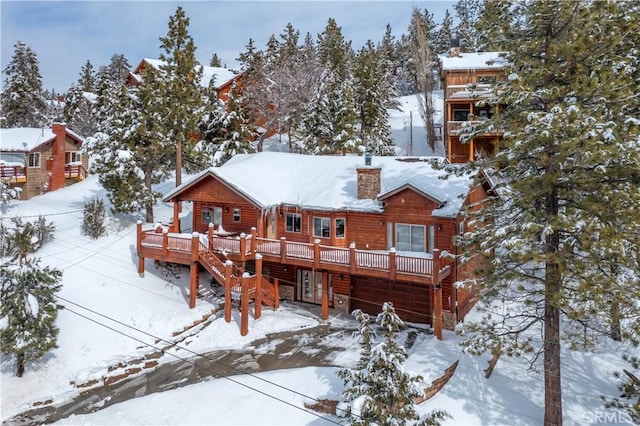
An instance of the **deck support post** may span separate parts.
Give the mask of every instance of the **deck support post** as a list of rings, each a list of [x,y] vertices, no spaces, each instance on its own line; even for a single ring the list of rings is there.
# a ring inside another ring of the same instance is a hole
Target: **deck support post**
[[[173,223],[171,231],[176,233],[180,233],[181,232],[180,221],[179,212],[180,214],[180,202],[178,201],[174,201],[173,206]]]
[[[356,247],[355,243],[351,243],[349,246],[350,256],[349,255],[350,270],[352,275],[356,274],[357,261],[356,256]]]
[[[279,309],[279,281],[276,277],[276,279],[274,279],[274,309]]]
[[[240,235],[239,247],[240,246],[239,250],[240,252],[240,260],[241,262],[245,262],[246,258],[246,234],[242,233]]]
[[[318,239],[314,240],[314,242],[313,253],[314,251],[314,268],[319,270],[320,266],[320,241],[321,240]]]
[[[441,283],[437,283],[434,287],[434,294],[433,325],[434,333],[437,339],[442,340],[443,319],[442,308],[442,294]]]
[[[241,309],[241,335],[244,336],[248,334],[248,321],[249,311],[248,304],[249,300],[248,293],[249,279],[244,274],[241,278],[241,295],[240,299]]]
[[[143,233],[142,228],[142,221],[138,220],[136,227],[136,248],[138,256],[138,272],[140,277],[144,277],[145,267],[145,259],[139,254],[141,253]]]
[[[283,264],[287,263],[286,262],[286,239],[285,237],[281,237],[280,240],[280,262]]]
[[[256,254],[257,246],[257,231],[256,227],[252,227],[251,230],[251,237],[250,252],[253,256],[254,255]]]
[[[199,235],[196,231],[192,235],[192,240],[191,247],[192,253],[190,267],[190,297],[189,304],[190,308],[194,308],[196,304],[196,300],[198,292],[199,280]],[[167,235],[166,233],[163,235]],[[164,241],[163,244],[164,247]]]
[[[225,263],[225,282],[224,286],[225,296],[225,320],[228,324],[231,320],[232,304],[231,290],[232,284],[232,268],[233,262],[228,259]]]
[[[433,323],[434,333],[439,341],[443,339],[443,323],[442,300],[442,284],[440,280],[440,273],[441,265],[440,250],[434,248],[433,253],[432,277],[434,285]]]
[[[329,316],[329,304],[328,277],[324,277],[328,279],[323,279],[322,282],[322,299],[321,314],[321,318],[324,320],[328,320]]]
[[[256,282],[254,304],[254,315],[255,319],[259,319],[261,317],[262,299],[262,281],[263,277],[262,275],[263,263],[261,254],[255,254],[255,267],[256,271],[255,276]]]
[[[391,247],[389,251],[389,270],[390,278],[391,280],[395,280],[396,276],[396,251],[394,247]]]
[[[167,229],[163,229],[162,232],[162,243],[163,255],[167,258],[169,253],[168,242],[168,234],[169,230]]]
[[[208,248],[211,250],[213,250],[214,246],[214,224],[210,222],[208,225],[208,233],[207,231],[208,239]]]

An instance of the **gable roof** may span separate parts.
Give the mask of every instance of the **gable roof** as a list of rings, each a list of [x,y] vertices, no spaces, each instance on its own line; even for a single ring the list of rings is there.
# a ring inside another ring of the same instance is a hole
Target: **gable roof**
[[[0,151],[28,152],[55,140],[56,136],[51,128],[2,128],[0,131]],[[82,144],[84,140],[82,137],[65,127],[66,135]]]
[[[382,200],[405,188],[409,188],[437,202],[440,207],[433,211],[433,216],[452,217],[457,215],[473,182],[473,176],[451,177],[443,181],[444,171],[435,169],[432,165],[433,161],[443,162],[443,158],[429,157],[373,157],[371,166],[364,166],[364,157],[355,155],[339,156],[319,156],[273,152],[237,155],[220,167],[208,168],[166,195],[163,200],[168,201],[209,176],[216,177],[238,193],[262,208],[280,205],[292,205],[307,209],[330,210],[349,210],[383,212]],[[381,191],[376,200],[357,199],[357,167],[379,167],[381,171]]]
[[[507,62],[504,57],[499,56],[504,52],[477,52],[473,53],[461,53],[457,56],[452,57],[447,54],[439,55],[442,71],[471,70],[480,69],[489,70],[493,69],[498,70],[504,68]]]
[[[208,87],[213,79],[214,81],[214,88],[218,89],[226,85],[239,75],[239,73],[226,68],[205,66],[197,66],[202,68],[202,77],[199,84],[203,87]],[[161,66],[166,65],[166,62],[158,59],[144,58],[130,74],[136,81],[141,82],[142,80],[140,73],[143,68],[147,65],[149,65],[159,70]]]

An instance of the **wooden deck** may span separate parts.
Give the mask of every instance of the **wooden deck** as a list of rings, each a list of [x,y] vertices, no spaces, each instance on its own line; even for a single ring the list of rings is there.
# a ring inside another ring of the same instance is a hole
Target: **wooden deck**
[[[358,250],[353,246],[346,248],[320,245],[318,241],[313,244],[287,241],[284,237],[279,240],[257,237],[255,229],[249,234],[243,234],[238,237],[218,237],[211,231],[207,234],[194,234],[158,233],[153,230],[142,230],[140,225],[137,237],[138,254],[140,257],[188,265],[194,262],[200,262],[217,279],[221,280],[223,267],[218,262],[207,267],[213,256],[240,261],[253,260],[258,254],[266,260],[283,264],[326,270],[331,272],[380,278],[429,285],[438,284],[452,272],[450,262],[440,256],[440,250],[434,250],[433,255],[423,254],[413,256],[406,254],[397,254],[394,250],[386,251]],[[195,240],[199,246],[197,250],[192,247]]]

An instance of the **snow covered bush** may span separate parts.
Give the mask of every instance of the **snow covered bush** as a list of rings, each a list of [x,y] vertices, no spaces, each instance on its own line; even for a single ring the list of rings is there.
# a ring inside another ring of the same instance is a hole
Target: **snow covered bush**
[[[352,313],[361,323],[360,332],[361,357],[355,368],[339,370],[338,375],[346,385],[336,411],[340,415],[349,417],[352,425],[440,425],[441,421],[450,416],[445,411],[437,410],[425,416],[420,416],[414,401],[425,394],[421,384],[423,380],[421,376],[404,371],[403,365],[406,360],[405,349],[396,342],[395,335],[404,325],[390,302],[383,304],[383,311],[378,315],[377,319],[384,336],[381,342],[376,343],[376,335],[372,329],[369,315],[358,309]]]
[[[59,291],[62,274],[59,270],[48,267],[41,268],[37,259],[26,259],[20,264],[4,264],[0,266],[0,337],[2,352],[16,355],[16,376],[21,377],[24,372],[26,363],[37,359],[56,346],[58,330],[55,324],[58,311],[63,307],[55,302],[55,293]]]
[[[106,234],[106,224],[105,226],[106,214],[105,207],[103,201],[99,199],[92,200],[84,205],[83,222],[81,228],[83,234],[95,239],[96,239]]]
[[[0,238],[1,242],[2,256],[11,256],[11,262],[16,261],[21,265],[28,254],[33,253],[41,247],[47,242],[52,240],[55,230],[55,225],[47,220],[41,215],[35,223],[29,222],[24,222],[20,217],[15,217],[11,219],[12,225],[8,226],[0,225]]]

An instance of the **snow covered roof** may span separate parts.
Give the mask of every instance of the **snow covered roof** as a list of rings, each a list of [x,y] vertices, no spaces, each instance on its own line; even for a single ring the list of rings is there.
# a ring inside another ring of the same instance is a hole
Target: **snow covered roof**
[[[439,55],[440,60],[441,62],[442,70],[446,71],[457,70],[480,69],[502,69],[506,64],[506,60],[500,56],[501,52],[476,52],[474,53],[461,53],[457,56],[452,57],[447,54]]]
[[[56,136],[51,128],[4,128],[0,130],[0,151],[10,151],[27,152],[54,140]],[[83,142],[83,138],[69,129],[65,129],[67,134],[78,141]]]
[[[203,75],[199,84],[204,87],[208,87],[211,81],[215,78],[213,88],[220,88],[237,76],[238,72],[225,68],[219,67],[202,66]],[[145,62],[157,69],[166,64],[166,62],[158,59],[144,58],[131,74],[138,82],[142,81],[139,75],[140,70]]]
[[[405,187],[410,188],[438,202],[441,207],[433,211],[433,216],[444,217],[454,217],[458,213],[473,182],[473,176],[453,177],[443,181],[444,171],[433,169],[432,162],[444,160],[437,157],[373,157],[371,166],[364,166],[364,157],[355,155],[339,156],[319,156],[272,152],[236,155],[223,166],[206,169],[166,195],[164,200],[168,201],[181,192],[208,176],[215,176],[260,207],[289,205],[326,210],[350,210],[382,212],[382,200]],[[377,200],[357,199],[357,170],[361,167],[379,167],[381,171],[381,190]]]

